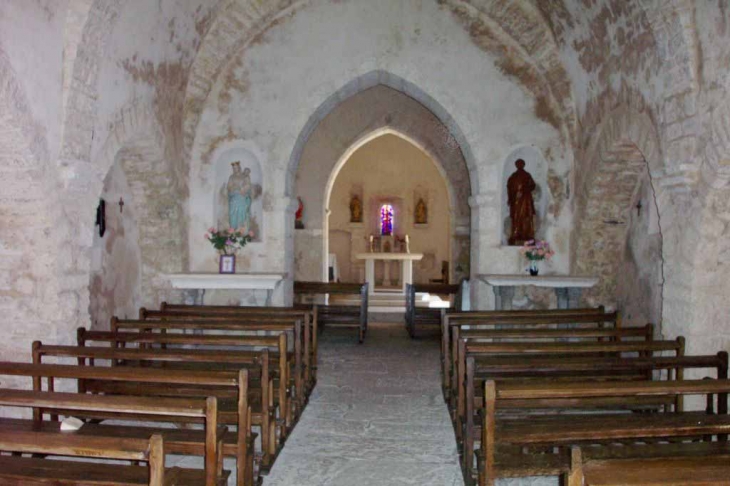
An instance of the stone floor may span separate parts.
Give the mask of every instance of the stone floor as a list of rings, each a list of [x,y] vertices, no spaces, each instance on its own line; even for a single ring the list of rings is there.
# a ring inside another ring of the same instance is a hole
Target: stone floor
[[[270,473],[264,480],[264,486],[281,486],[438,485],[463,485],[453,431],[441,393],[439,381],[439,344],[437,338],[410,340],[402,324],[376,324],[370,324],[366,342],[362,345],[357,344],[354,331],[328,329],[321,338],[318,383],[301,418]]]

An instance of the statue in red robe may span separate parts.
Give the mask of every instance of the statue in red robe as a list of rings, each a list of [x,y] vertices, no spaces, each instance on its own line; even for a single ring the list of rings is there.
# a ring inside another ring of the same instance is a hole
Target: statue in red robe
[[[521,245],[530,240],[534,240],[535,236],[535,210],[532,191],[537,187],[532,177],[524,168],[525,164],[524,160],[520,159],[515,162],[517,169],[509,178],[507,183],[508,201],[510,211],[511,227],[509,240],[509,245]]]

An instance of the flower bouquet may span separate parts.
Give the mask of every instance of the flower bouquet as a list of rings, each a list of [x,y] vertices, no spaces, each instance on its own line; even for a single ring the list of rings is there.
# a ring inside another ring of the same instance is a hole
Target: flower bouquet
[[[538,275],[539,271],[537,264],[538,261],[546,260],[550,260],[555,253],[551,248],[548,242],[540,240],[529,240],[521,247],[520,252],[522,254],[528,259],[530,264],[529,269],[531,275]]]
[[[253,239],[254,233],[243,228],[235,229],[231,228],[220,230],[211,227],[205,235],[205,238],[220,252],[219,269],[219,273],[235,273],[235,254],[238,249],[244,247]]]

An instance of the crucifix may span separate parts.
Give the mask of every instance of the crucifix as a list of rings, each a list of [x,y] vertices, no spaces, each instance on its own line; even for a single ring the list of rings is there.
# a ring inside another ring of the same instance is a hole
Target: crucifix
[[[121,213],[123,213],[123,207],[125,203],[124,204],[123,198],[120,197],[120,199],[118,203],[119,204],[120,212]]]
[[[637,211],[637,216],[640,216],[642,207],[643,207],[642,204],[641,200],[639,200],[635,207],[636,207]]]

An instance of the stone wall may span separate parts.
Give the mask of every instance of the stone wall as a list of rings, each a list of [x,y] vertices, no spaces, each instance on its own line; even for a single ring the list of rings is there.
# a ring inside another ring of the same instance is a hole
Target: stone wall
[[[313,176],[312,192],[322,194],[340,155],[364,136],[408,119],[361,111],[328,140],[335,142],[319,173],[304,173],[308,141],[331,112],[357,94],[380,84],[419,103],[439,122],[438,146],[454,149],[454,178],[462,183],[456,207],[457,249],[469,254],[470,274],[521,271],[525,263],[513,249],[501,246],[504,160],[518,147],[533,146],[547,161],[549,239],[560,251],[551,272],[599,272],[604,279],[593,299],[617,301],[631,316],[661,316],[665,336],[690,335],[690,351],[713,351],[728,346],[726,256],[727,227],[725,204],[730,173],[729,38],[730,13],[723,2],[676,0],[550,0],[329,1],[163,0],[139,2],[120,0],[10,0],[0,4],[0,229],[0,301],[9,337],[0,348],[3,358],[27,359],[26,349],[33,338],[70,342],[75,327],[88,324],[94,211],[106,177],[120,151],[136,148],[136,164],[125,169],[134,199],[148,212],[139,214],[142,302],[172,297],[161,275],[191,268],[191,261],[209,251],[201,237],[210,222],[195,216],[190,204],[202,196],[211,154],[226,143],[241,143],[261,157],[266,240],[250,249],[251,268],[294,274],[296,253],[306,246],[322,248],[323,228],[314,222],[294,242],[293,217],[301,179]],[[656,205],[658,234],[631,214],[643,180],[650,180]],[[637,275],[642,288],[621,287],[616,270]],[[491,307],[490,290],[475,284],[476,305]],[[656,301],[657,248],[661,248],[661,314]],[[324,203],[304,200],[311,214],[324,215]],[[629,294],[652,295],[644,307],[627,298]],[[608,181],[621,187],[619,191],[590,192]],[[593,257],[605,246],[615,258],[609,262]],[[312,256],[315,268],[322,268],[322,251]],[[285,302],[291,286],[284,286],[279,302]],[[140,131],[153,134],[142,142]]]

